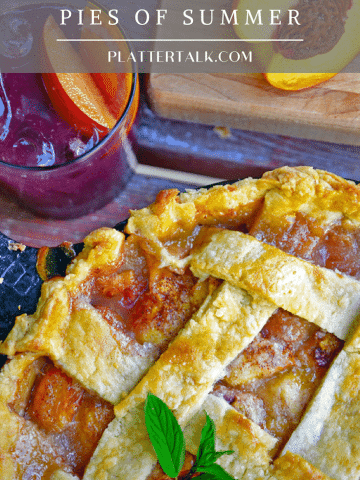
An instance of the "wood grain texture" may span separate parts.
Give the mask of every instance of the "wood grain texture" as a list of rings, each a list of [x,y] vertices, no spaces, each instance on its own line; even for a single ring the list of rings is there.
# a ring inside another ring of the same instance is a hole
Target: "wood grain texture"
[[[148,92],[150,103],[155,112],[164,117],[240,129],[285,135],[295,137],[354,145],[360,145],[360,74],[352,73],[340,73],[330,80],[315,87],[295,92],[290,92],[279,90],[269,85],[261,74],[164,74],[151,73],[149,77]]]
[[[176,176],[176,170],[231,179],[261,176],[265,171],[286,165],[292,166],[307,165],[333,172],[346,178],[360,181],[360,167],[359,163],[360,147],[313,141],[269,134],[232,129],[227,136],[222,135],[213,127],[198,123],[182,122],[161,118],[152,111],[142,101],[137,121],[132,131],[137,160],[146,166],[150,165],[174,170],[172,177],[167,179],[145,174],[134,174],[125,189],[110,203],[99,210],[77,219],[59,220],[36,217],[8,199],[0,191],[0,231],[13,239],[30,246],[56,245],[66,240],[79,242],[91,231],[102,226],[112,226],[129,216],[129,209],[142,208],[153,202],[159,190],[166,188],[177,188],[181,190],[195,185],[190,182],[185,183]]]

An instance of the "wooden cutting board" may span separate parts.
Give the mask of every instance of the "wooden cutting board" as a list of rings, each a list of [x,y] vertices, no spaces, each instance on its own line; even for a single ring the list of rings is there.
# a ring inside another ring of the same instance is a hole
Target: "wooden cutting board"
[[[149,75],[148,92],[150,103],[155,112],[164,117],[246,130],[258,131],[302,138],[355,145],[360,145],[360,74],[350,73],[342,73],[319,86],[296,92],[287,92],[276,89],[269,85],[261,74],[157,74],[153,73]]]

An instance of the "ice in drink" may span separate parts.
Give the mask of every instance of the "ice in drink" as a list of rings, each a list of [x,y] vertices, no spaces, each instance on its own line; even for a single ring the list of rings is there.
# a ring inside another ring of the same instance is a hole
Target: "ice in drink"
[[[112,199],[126,183],[130,174],[124,149],[127,134],[135,117],[138,101],[138,79],[136,73],[84,73],[80,74],[32,73],[16,73],[18,66],[43,49],[43,38],[47,28],[53,33],[54,7],[30,6],[4,15],[0,20],[0,25],[7,24],[8,31],[0,37],[0,64],[5,65],[7,73],[0,73],[0,186],[2,193],[15,199],[25,207],[41,215],[65,218],[80,216],[103,205]],[[92,97],[102,100],[99,108],[110,115],[109,123],[101,123],[101,118],[86,109]],[[83,82],[88,89],[83,96],[79,94],[80,102],[74,95],[74,88],[84,88]]]

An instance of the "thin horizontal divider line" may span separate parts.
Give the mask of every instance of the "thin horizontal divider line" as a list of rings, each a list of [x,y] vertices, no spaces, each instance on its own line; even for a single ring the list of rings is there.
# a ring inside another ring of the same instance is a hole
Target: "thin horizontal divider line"
[[[120,42],[191,42],[195,41],[202,42],[232,42],[236,41],[241,42],[303,42],[305,39],[60,39],[60,38],[56,41],[63,42]]]

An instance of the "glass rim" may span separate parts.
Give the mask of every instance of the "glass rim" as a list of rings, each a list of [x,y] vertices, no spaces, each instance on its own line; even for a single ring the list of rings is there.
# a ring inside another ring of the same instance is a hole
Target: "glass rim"
[[[98,151],[105,143],[111,139],[126,118],[132,105],[134,100],[136,100],[137,91],[139,80],[139,76],[136,64],[132,61],[133,72],[123,72],[126,74],[132,74],[132,83],[130,92],[125,109],[124,110],[114,126],[98,143],[89,150],[79,156],[60,164],[48,166],[28,166],[12,164],[5,161],[0,157],[0,166],[5,166],[10,169],[13,168],[19,170],[41,172],[55,170],[72,165],[79,162],[86,160],[86,157]],[[119,26],[120,31],[124,35],[123,28]],[[99,2],[95,0],[98,5],[103,8]],[[128,45],[131,51],[132,47]],[[54,4],[56,4],[55,0]]]
[[[137,71],[131,73],[132,77],[132,86],[126,107],[121,116],[113,127],[104,138],[101,139],[96,145],[86,152],[79,156],[75,158],[64,163],[48,166],[27,166],[11,164],[6,162],[0,158],[0,164],[9,168],[13,168],[19,170],[44,172],[59,169],[63,167],[69,166],[79,162],[84,161],[85,157],[90,156],[90,154],[94,154],[106,143],[114,136],[121,124],[126,118],[128,114],[136,95],[137,85],[139,80]]]

